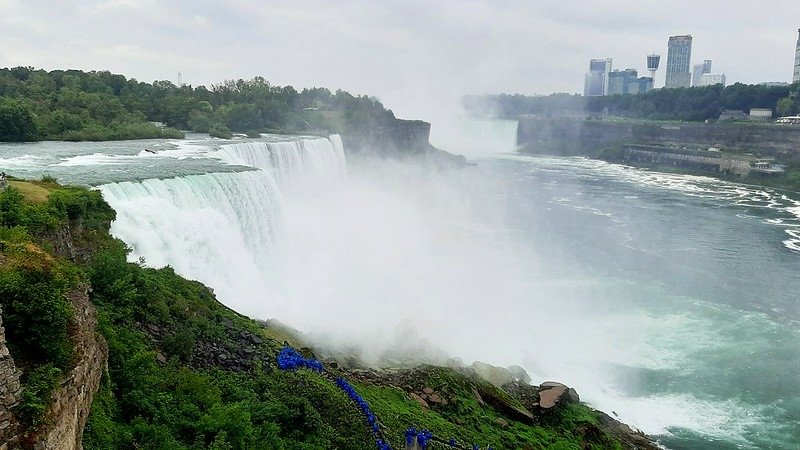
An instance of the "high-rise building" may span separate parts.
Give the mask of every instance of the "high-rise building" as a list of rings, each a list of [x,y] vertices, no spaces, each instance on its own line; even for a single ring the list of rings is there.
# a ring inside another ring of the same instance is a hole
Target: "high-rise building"
[[[612,63],[611,57],[606,59],[594,59],[590,60],[589,72],[585,75],[584,96],[601,96],[608,95],[608,91],[609,75],[611,71]]]
[[[794,67],[793,82],[800,82],[800,29],[798,29],[798,38],[796,47],[795,60]]]
[[[638,71],[635,69],[625,69],[624,71],[614,70],[609,73],[608,95],[638,94],[646,92],[652,89],[652,77],[638,77]]]
[[[691,84],[691,75],[690,68],[692,39],[692,35],[669,36],[668,47],[665,87],[668,88],[689,87]]]
[[[702,64],[693,65],[691,85],[694,86],[700,86],[700,83],[702,75],[711,73],[712,60],[705,60]]]

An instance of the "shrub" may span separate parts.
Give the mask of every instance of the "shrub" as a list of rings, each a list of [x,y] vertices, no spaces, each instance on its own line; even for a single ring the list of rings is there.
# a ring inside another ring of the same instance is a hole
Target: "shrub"
[[[28,373],[23,380],[24,387],[20,404],[16,406],[15,411],[22,422],[30,426],[36,427],[42,423],[44,418],[44,414],[47,410],[50,403],[51,396],[53,392],[58,385],[62,374],[62,370],[50,364],[37,367]]]
[[[225,139],[231,139],[233,136],[233,134],[228,127],[222,124],[217,123],[212,125],[209,131],[209,136],[213,137]]]

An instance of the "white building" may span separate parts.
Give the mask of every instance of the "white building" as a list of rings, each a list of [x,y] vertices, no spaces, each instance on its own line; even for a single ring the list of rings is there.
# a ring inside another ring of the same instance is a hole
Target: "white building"
[[[712,60],[704,60],[703,64],[697,64],[693,66],[692,78],[691,80],[692,86],[700,86],[700,83],[702,75],[711,73],[712,64]]]
[[[726,78],[725,74],[715,74],[707,73],[701,75],[699,82],[696,86],[710,86],[718,84],[722,84],[724,86],[726,83]]]
[[[772,109],[766,108],[751,108],[749,112],[749,118],[753,120],[768,120],[773,117],[773,113]]]

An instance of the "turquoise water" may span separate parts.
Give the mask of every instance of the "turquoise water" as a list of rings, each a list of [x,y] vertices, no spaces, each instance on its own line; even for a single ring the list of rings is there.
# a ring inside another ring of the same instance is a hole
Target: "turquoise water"
[[[800,288],[798,240],[800,204],[796,195],[699,177],[663,174],[578,158],[531,158],[502,153],[476,159],[477,165],[455,172],[439,172],[383,161],[349,161],[345,171],[335,140],[270,146],[299,139],[273,136],[236,146],[220,140],[152,141],[109,143],[0,145],[0,169],[16,176],[52,175],[65,182],[98,186],[120,215],[112,230],[152,265],[170,264],[183,274],[210,284],[225,303],[255,317],[274,317],[315,334],[321,342],[370,348],[376,358],[400,352],[461,358],[467,364],[476,359],[500,365],[522,364],[537,382],[555,378],[576,387],[583,399],[652,435],[670,449],[797,448],[800,441]]]

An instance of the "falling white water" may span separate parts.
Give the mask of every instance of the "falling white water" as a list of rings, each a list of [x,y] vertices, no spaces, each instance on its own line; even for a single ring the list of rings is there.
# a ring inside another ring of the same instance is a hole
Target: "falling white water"
[[[216,156],[230,164],[250,166],[258,170],[230,173],[216,173],[165,179],[149,179],[142,182],[126,182],[107,184],[100,187],[105,199],[118,213],[111,232],[132,247],[131,259],[145,258],[148,265],[158,267],[169,265],[183,275],[203,282],[214,288],[221,300],[237,310],[250,314],[263,313],[265,309],[259,305],[267,296],[267,282],[285,227],[284,197],[303,190],[323,192],[341,182],[346,173],[343,149],[338,134],[330,138],[281,142],[253,142],[224,145]]]

